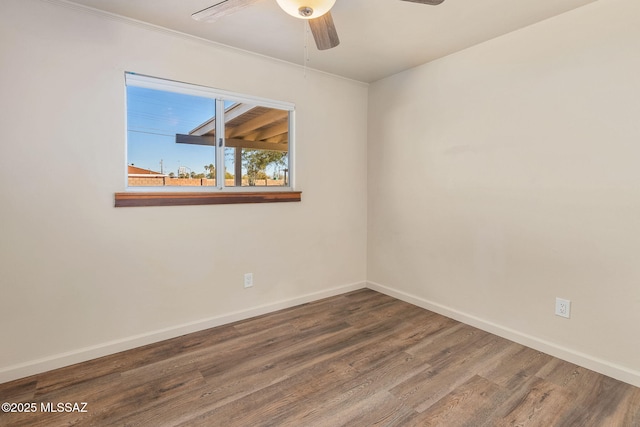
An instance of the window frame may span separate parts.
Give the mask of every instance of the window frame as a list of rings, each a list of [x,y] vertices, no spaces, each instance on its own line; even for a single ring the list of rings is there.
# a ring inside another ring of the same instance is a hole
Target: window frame
[[[215,100],[217,112],[222,110],[222,114],[216,113],[216,135],[223,135],[217,138],[215,150],[216,186],[204,187],[157,187],[129,186],[127,168],[128,160],[128,130],[125,139],[125,192],[115,193],[115,207],[134,206],[155,206],[178,205],[279,202],[301,200],[301,192],[295,190],[295,104],[289,102],[277,101],[189,83],[149,76],[132,72],[125,72],[125,88],[131,86],[209,98]],[[288,111],[288,115],[287,186],[225,186],[225,153],[226,143],[224,127],[224,101],[240,103]]]

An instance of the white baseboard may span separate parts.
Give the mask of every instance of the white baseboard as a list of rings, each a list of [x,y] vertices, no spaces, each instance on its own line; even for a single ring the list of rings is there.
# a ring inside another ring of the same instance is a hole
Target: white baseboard
[[[368,288],[453,319],[518,343],[558,358],[630,384],[640,388],[640,372],[569,348],[491,322],[405,292],[373,282],[367,282]]]
[[[288,308],[356,290],[366,288],[366,282],[359,282],[293,298],[201,320],[104,343],[67,352],[6,367],[0,369],[0,384],[6,382],[97,358],[168,339],[249,318]]]

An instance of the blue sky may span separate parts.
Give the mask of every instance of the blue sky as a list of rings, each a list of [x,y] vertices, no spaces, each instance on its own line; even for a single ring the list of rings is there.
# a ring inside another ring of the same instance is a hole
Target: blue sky
[[[180,166],[188,167],[187,172],[205,173],[204,166],[215,162],[215,147],[175,143],[175,133],[187,134],[197,126],[215,116],[215,100],[213,99],[131,86],[127,86],[127,104],[128,142],[127,163],[160,172],[160,163],[162,159],[164,172],[177,174]]]
[[[178,174],[181,167],[185,168],[186,172],[206,173],[204,165],[215,164],[215,147],[190,144],[179,144],[175,142],[175,134],[188,134],[192,130],[215,116],[215,99],[132,86],[127,86],[127,163],[143,168],[158,172]],[[233,174],[234,168],[233,149],[229,149],[232,156],[225,158],[225,169]],[[271,165],[266,171],[271,177],[276,171]],[[225,109],[234,103],[225,101]],[[243,169],[243,174],[247,172]]]

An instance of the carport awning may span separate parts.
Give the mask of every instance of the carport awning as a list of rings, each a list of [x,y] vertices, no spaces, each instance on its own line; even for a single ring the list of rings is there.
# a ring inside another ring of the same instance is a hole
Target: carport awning
[[[288,151],[289,131],[289,111],[246,104],[239,103],[231,106],[225,110],[225,147],[282,151]],[[180,134],[176,135],[176,143],[216,146],[215,116],[190,131],[188,135]]]

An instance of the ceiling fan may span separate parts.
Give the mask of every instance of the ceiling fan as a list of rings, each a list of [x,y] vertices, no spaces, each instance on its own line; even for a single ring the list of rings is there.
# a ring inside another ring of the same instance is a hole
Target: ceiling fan
[[[279,6],[287,13],[298,18],[308,20],[310,28],[318,49],[323,50],[329,49],[337,46],[340,42],[338,36],[330,11],[336,0],[276,0]],[[217,19],[235,12],[260,0],[222,0],[217,3],[207,8],[192,14],[192,18],[198,21],[211,22]],[[417,3],[432,5],[440,5],[444,0],[401,0]]]

